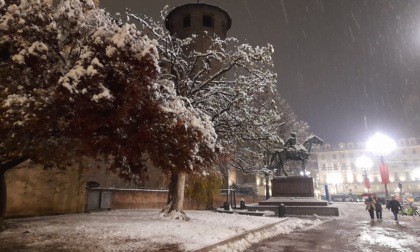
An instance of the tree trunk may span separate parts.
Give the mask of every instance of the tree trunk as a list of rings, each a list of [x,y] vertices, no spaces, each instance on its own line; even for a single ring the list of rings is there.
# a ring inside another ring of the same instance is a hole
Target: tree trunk
[[[25,157],[20,157],[16,159],[5,163],[0,164],[0,232],[4,230],[5,228],[4,221],[3,221],[6,210],[6,205],[7,189],[6,185],[5,176],[6,171],[7,171],[22,163],[26,161],[28,159]]]
[[[185,220],[189,220],[184,211],[183,210],[184,196],[186,176],[186,173],[179,173],[177,174],[171,174],[167,203],[167,205],[162,211],[163,217],[170,217],[176,219]]]

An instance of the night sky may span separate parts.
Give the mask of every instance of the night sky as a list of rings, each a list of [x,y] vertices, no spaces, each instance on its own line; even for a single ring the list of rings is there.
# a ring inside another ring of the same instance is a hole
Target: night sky
[[[232,26],[227,36],[236,37],[242,42],[254,45],[272,44],[275,50],[274,59],[275,67],[274,71],[278,74],[278,89],[281,95],[291,105],[299,120],[308,122],[311,131],[329,143],[365,141],[378,130],[396,139],[402,137],[420,137],[420,1],[416,0],[275,0],[209,0],[204,2],[216,5],[227,11],[232,19]],[[158,18],[161,10],[167,4],[170,8],[197,1],[161,0],[101,0],[101,7],[112,13],[118,12],[123,13],[127,7],[134,13]]]

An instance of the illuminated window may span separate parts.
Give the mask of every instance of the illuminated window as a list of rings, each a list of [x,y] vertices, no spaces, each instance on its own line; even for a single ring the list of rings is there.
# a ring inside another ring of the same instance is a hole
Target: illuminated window
[[[406,180],[410,180],[410,172],[407,171],[405,172]]]

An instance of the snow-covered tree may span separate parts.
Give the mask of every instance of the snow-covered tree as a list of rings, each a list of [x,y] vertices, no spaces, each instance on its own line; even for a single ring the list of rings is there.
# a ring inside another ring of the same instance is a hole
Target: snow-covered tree
[[[212,160],[216,137],[212,124],[207,117],[184,105],[184,101],[178,98],[171,82],[156,79],[159,73],[157,43],[140,32],[131,24],[119,24],[103,10],[97,9],[90,0],[69,0],[55,8],[42,1],[26,1],[5,2],[0,0],[0,137],[0,176],[1,188],[0,211],[2,217],[5,207],[5,189],[4,173],[18,164],[28,159],[50,166],[54,165],[62,167],[70,161],[83,156],[109,161],[112,170],[127,178],[138,179],[144,174],[144,159],[149,158],[163,169],[170,171],[175,169],[180,175],[205,166]]]
[[[235,38],[222,39],[207,33],[206,41],[210,41],[210,47],[200,51],[196,50],[195,43],[200,43],[201,38],[196,35],[186,38],[180,39],[166,30],[163,24],[166,16],[166,9],[162,13],[162,20],[156,22],[149,18],[127,13],[129,18],[138,21],[149,35],[158,41],[159,59],[162,70],[160,78],[174,82],[176,93],[183,98],[191,108],[204,115],[209,116],[214,126],[221,153],[217,162],[219,166],[224,168],[233,167],[241,169],[252,167],[263,161],[263,152],[267,145],[273,146],[280,143],[278,129],[284,122],[276,104],[276,75],[272,70],[272,57],[273,49],[271,45],[261,47],[242,44]]]

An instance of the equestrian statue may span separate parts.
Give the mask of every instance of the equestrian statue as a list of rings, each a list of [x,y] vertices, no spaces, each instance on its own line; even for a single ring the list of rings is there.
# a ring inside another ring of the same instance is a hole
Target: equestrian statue
[[[276,149],[271,156],[270,163],[268,168],[272,170],[276,170],[276,176],[280,176],[282,171],[286,177],[288,175],[284,168],[285,160],[293,160],[302,161],[302,171],[304,176],[306,175],[305,164],[306,160],[308,159],[311,154],[312,145],[316,144],[321,145],[323,144],[323,140],[318,137],[314,135],[309,136],[304,142],[305,143],[301,144],[297,141],[296,133],[291,133],[291,136],[285,143],[282,149]]]

